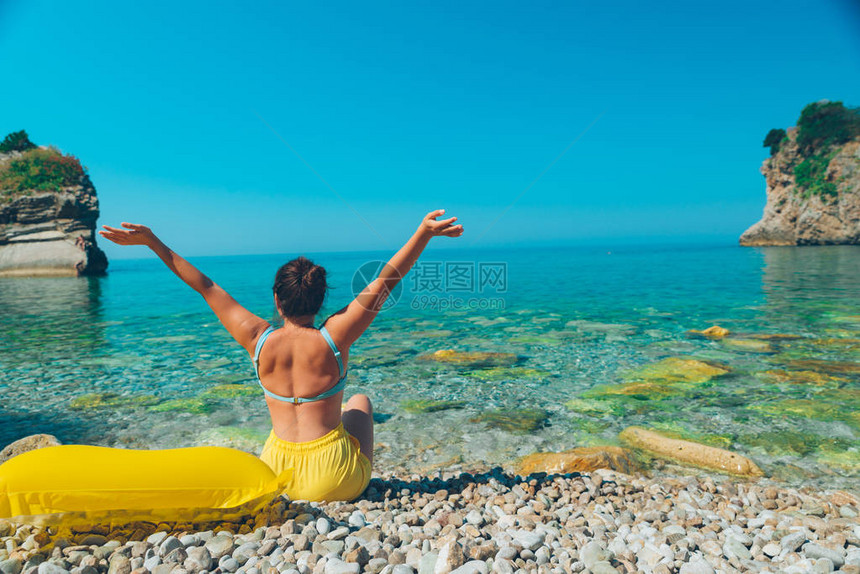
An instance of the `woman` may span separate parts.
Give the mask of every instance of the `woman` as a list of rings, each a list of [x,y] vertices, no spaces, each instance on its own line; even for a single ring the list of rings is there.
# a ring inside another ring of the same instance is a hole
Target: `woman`
[[[325,270],[303,257],[292,260],[278,270],[273,288],[274,302],[284,322],[283,327],[276,329],[241,306],[223,289],[161,242],[149,228],[142,225],[122,223],[123,229],[104,226],[101,236],[120,245],[145,245],[154,251],[175,274],[203,297],[228,331],[252,358],[259,383],[265,395],[273,427],[260,456],[278,475],[286,468],[294,468],[293,478],[285,490],[292,500],[352,500],[361,494],[370,480],[373,451],[372,406],[366,394],[353,395],[341,409],[350,347],[371,324],[391,290],[411,268],[433,236],[459,237],[463,232],[463,225],[454,225],[456,217],[438,220],[445,210],[437,210],[427,214],[412,237],[390,260],[377,277],[348,305],[328,318],[318,330],[314,327],[315,317],[322,305],[327,290]]]

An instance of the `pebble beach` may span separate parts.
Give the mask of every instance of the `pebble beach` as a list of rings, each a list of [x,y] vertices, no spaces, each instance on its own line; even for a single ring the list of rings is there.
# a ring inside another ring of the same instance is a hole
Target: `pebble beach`
[[[343,573],[424,574],[511,572],[660,573],[703,574],[715,572],[860,572],[860,523],[857,497],[852,492],[786,488],[727,478],[661,475],[658,479],[601,469],[590,473],[511,475],[496,467],[487,473],[374,478],[365,493],[355,502],[311,503],[278,498],[247,522],[206,524],[138,523],[116,527],[36,528],[0,521],[0,573],[7,574],[183,574],[193,572],[263,574],[339,574]]]

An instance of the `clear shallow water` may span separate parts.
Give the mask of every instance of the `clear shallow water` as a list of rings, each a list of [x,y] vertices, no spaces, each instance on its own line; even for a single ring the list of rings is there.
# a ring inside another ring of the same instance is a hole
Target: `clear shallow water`
[[[427,252],[418,272],[407,277],[397,303],[384,312],[352,350],[348,393],[370,394],[377,411],[377,467],[422,472],[442,468],[512,465],[516,457],[540,450],[561,450],[581,445],[617,443],[617,432],[635,423],[737,450],[755,459],[768,475],[792,483],[842,487],[856,484],[860,465],[860,247],[762,248],[697,248],[565,249]],[[252,390],[235,398],[214,394],[211,388],[225,384],[255,384],[249,358],[220,325],[203,301],[155,260],[113,261],[107,278],[0,279],[0,443],[38,432],[54,433],[62,442],[152,448],[218,443],[258,451],[270,427],[262,395]],[[256,314],[272,318],[271,280],[285,256],[199,258],[192,261]],[[704,361],[730,372],[709,381],[670,386],[671,392],[628,392],[630,382],[643,381],[642,368],[672,357]],[[328,268],[332,288],[325,311],[330,313],[351,300],[353,274],[366,262],[389,254],[320,254],[313,259]],[[435,363],[418,357],[443,349],[515,353],[516,365],[492,369]],[[479,419],[483,412],[537,408],[546,411],[546,421],[528,433]],[[492,285],[469,290],[455,269],[505,262],[506,291]],[[406,413],[401,404],[408,400],[459,401],[459,408],[427,413]],[[733,335],[723,341],[689,337],[686,332],[715,324],[731,329]],[[433,291],[436,262],[442,274],[442,291]],[[454,265],[445,291],[445,262]],[[756,338],[768,334],[794,335],[798,338]]]

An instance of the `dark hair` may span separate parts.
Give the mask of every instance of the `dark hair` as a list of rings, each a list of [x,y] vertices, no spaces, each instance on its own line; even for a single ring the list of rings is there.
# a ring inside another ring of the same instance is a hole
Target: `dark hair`
[[[294,317],[308,315],[316,315],[319,311],[327,293],[326,270],[305,257],[301,256],[283,265],[278,271],[275,278],[273,289],[279,310],[286,317]]]

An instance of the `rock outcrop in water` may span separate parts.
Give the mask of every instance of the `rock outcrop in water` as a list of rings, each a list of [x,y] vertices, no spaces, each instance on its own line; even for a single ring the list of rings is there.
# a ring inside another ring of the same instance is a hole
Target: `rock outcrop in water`
[[[32,146],[24,133],[26,145],[0,153],[0,276],[89,275],[101,275],[107,270],[107,259],[103,251],[96,245],[95,230],[99,207],[95,188],[77,158],[61,154],[57,149]]]
[[[845,108],[841,103],[824,101],[806,106],[796,127],[785,130],[772,130],[764,144],[771,146],[772,154],[762,165],[761,172],[766,177],[767,201],[762,219],[744,232],[739,243],[744,246],[860,244],[860,113],[857,109]]]

